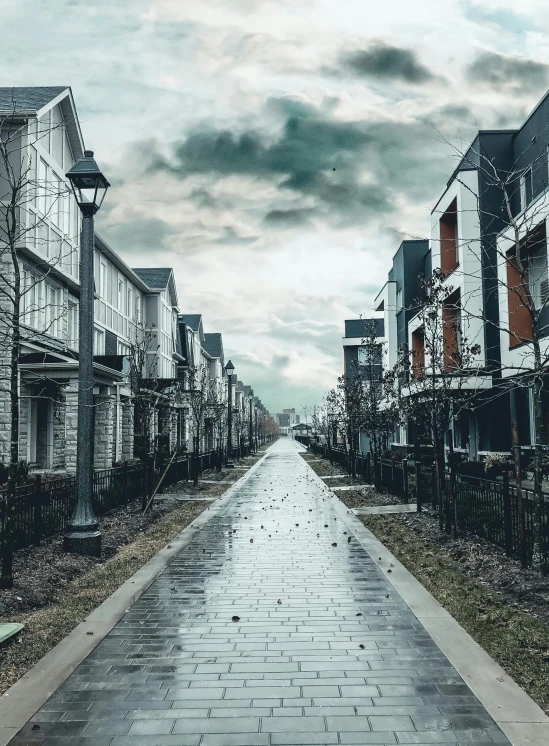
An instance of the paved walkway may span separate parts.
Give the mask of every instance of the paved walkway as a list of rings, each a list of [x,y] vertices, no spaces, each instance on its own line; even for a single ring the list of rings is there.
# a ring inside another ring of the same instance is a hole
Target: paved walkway
[[[265,461],[245,479],[222,513],[217,514],[158,579],[11,743],[15,746],[245,746],[313,744],[504,744],[507,740],[339,516],[293,442],[282,439],[271,448]]]

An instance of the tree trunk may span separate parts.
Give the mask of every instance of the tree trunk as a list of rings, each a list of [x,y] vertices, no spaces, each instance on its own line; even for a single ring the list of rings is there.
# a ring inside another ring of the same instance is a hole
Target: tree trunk
[[[0,578],[0,587],[4,589],[11,589],[13,585],[13,515],[15,506],[17,471],[19,456],[19,389],[18,370],[20,351],[20,273],[17,258],[13,256],[14,270],[14,288],[11,339],[10,366],[10,455],[7,487],[4,508],[4,534],[2,558],[2,566]]]
[[[540,571],[543,575],[547,575],[547,558],[545,550],[545,525],[544,497],[542,489],[543,467],[543,452],[542,443],[544,435],[544,430],[542,400],[542,389],[543,381],[541,375],[536,375],[532,387],[535,433],[534,456],[534,526],[532,567]],[[539,342],[534,340],[534,352],[536,371],[540,370],[542,366]]]

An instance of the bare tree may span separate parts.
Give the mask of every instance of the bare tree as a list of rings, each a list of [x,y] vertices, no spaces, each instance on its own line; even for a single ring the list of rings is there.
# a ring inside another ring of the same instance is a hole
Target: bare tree
[[[1,384],[9,399],[9,447],[7,487],[4,502],[4,542],[0,587],[12,588],[13,518],[19,460],[19,433],[20,411],[19,374],[22,343],[26,336],[51,332],[66,311],[65,302],[60,299],[55,306],[51,299],[38,292],[54,266],[63,264],[62,243],[54,251],[47,238],[48,222],[66,208],[69,192],[65,182],[38,173],[37,164],[30,155],[28,121],[18,116],[15,105],[11,113],[0,118],[0,344],[2,361],[8,372]],[[25,271],[21,262],[21,250],[27,243],[36,246],[48,259],[35,266],[32,274]],[[55,127],[42,128],[36,123],[36,138],[47,137]]]
[[[469,295],[480,297],[485,293],[484,303],[467,303],[464,314],[482,323],[500,339],[502,359],[497,362],[499,377],[494,383],[492,397],[511,396],[514,462],[519,512],[519,527],[524,548],[525,519],[522,504],[520,449],[517,433],[517,422],[514,416],[516,391],[527,390],[531,403],[534,437],[533,452],[534,533],[532,565],[546,575],[549,570],[549,554],[546,511],[544,507],[543,479],[547,469],[547,432],[549,364],[549,286],[546,221],[549,214],[549,199],[547,171],[547,148],[539,148],[536,143],[547,141],[547,127],[533,137],[512,163],[501,163],[482,148],[480,140],[464,152],[453,146],[454,155],[468,168],[477,170],[477,182],[473,184],[458,172],[456,178],[465,193],[471,197],[476,209],[480,238],[459,237],[459,247],[463,255],[476,258],[479,269],[464,267],[460,270],[473,287]],[[486,313],[486,303],[492,299],[499,300],[500,314]],[[523,564],[529,560],[523,552]]]
[[[479,361],[480,347],[478,343],[470,344],[464,335],[460,317],[461,307],[452,286],[445,282],[446,276],[441,270],[434,270],[431,277],[422,281],[423,294],[414,305],[419,311],[412,321],[412,345],[410,350],[406,345],[401,349],[397,363],[385,378],[384,397],[399,414],[402,422],[413,421],[416,427],[416,438],[422,433],[432,448],[436,476],[435,483],[435,497],[439,512],[439,523],[442,531],[445,517],[447,530],[452,522],[451,506],[443,486],[446,437],[451,425],[463,409],[473,406],[483,379],[479,374]]]
[[[209,369],[207,365],[203,364],[199,364],[194,368],[190,369],[187,375],[188,379],[188,383],[185,391],[191,416],[193,428],[193,481],[197,486],[199,475],[199,457],[201,449],[201,441],[203,437],[203,430],[205,423],[205,418],[210,406],[211,398],[211,389]]]

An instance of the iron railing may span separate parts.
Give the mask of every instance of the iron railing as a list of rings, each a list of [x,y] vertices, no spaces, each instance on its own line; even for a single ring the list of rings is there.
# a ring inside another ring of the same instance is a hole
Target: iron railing
[[[452,475],[446,471],[442,477],[442,496],[459,529],[468,531],[506,550],[509,555],[532,559],[535,532],[538,519],[541,525],[542,546],[541,550],[549,563],[549,495],[544,497],[537,517],[536,504],[532,489],[522,488],[524,519],[524,547],[521,542],[520,517],[516,488],[506,477],[494,480],[459,474]],[[407,502],[409,498],[417,500],[418,511],[429,505],[435,510],[440,509],[436,502],[436,481],[435,468],[418,464],[408,466],[407,460],[381,459],[377,482],[378,486],[403,498]],[[308,443],[306,438],[297,436],[296,440],[306,445],[312,452],[337,464],[348,472],[370,484],[375,481],[369,454],[363,455],[313,442]]]

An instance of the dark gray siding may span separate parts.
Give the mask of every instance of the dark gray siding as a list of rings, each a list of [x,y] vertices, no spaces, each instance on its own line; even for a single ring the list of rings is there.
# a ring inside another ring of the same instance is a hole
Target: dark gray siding
[[[105,355],[118,355],[117,336],[110,331],[106,330],[105,333]]]
[[[373,319],[365,319],[345,320],[345,338],[364,338],[371,335],[372,328],[371,325],[373,322],[374,326],[375,336],[381,337],[384,336],[384,320],[381,318],[377,318]]]

